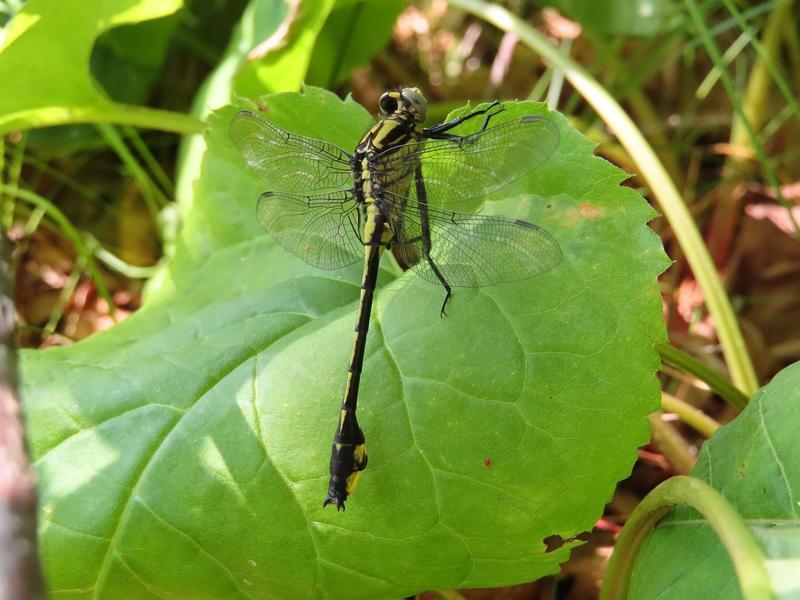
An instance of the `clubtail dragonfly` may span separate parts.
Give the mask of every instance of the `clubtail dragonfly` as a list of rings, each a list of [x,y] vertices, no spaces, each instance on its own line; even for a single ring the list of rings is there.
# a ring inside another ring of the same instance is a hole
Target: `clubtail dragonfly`
[[[351,153],[324,141],[290,133],[249,111],[238,112],[231,124],[231,137],[249,166],[270,188],[258,199],[257,216],[261,225],[283,247],[310,264],[325,269],[336,269],[364,260],[359,310],[343,401],[331,452],[329,489],[322,505],[335,504],[341,511],[367,461],[365,438],[356,418],[357,399],[373,298],[382,251],[389,248],[401,266],[412,269],[423,278],[444,287],[443,316],[453,287],[477,287],[524,279],[552,268],[562,260],[560,246],[545,230],[527,221],[455,211],[461,206],[478,206],[484,198],[539,167],[553,153],[559,142],[558,128],[545,117],[531,115],[494,124],[504,107],[497,102],[447,122],[423,129],[428,102],[417,87],[384,93],[379,101],[380,118]],[[481,127],[474,133],[459,135],[452,130],[469,120],[477,120]]]

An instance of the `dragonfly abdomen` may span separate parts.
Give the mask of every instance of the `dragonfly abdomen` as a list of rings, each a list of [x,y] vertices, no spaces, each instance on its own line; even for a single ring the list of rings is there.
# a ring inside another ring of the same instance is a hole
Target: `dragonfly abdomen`
[[[384,216],[376,205],[372,196],[370,181],[368,174],[364,179],[364,198],[367,206],[363,237],[365,248],[365,256],[359,305],[359,313],[354,332],[354,340],[338,427],[333,440],[330,463],[331,476],[328,493],[322,506],[333,503],[341,510],[346,499],[354,491],[360,472],[368,466],[364,435],[358,423],[356,415],[358,394],[371,312],[382,250],[388,241],[389,230]]]

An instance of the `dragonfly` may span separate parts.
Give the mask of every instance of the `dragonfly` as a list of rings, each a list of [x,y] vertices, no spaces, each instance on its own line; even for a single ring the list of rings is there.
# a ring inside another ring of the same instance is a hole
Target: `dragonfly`
[[[365,437],[356,415],[364,355],[381,254],[389,249],[401,266],[444,288],[443,317],[454,287],[472,288],[525,279],[555,267],[562,259],[560,245],[542,227],[524,220],[476,214],[474,207],[543,164],[555,152],[560,140],[557,127],[545,116],[530,115],[498,122],[505,107],[496,101],[457,118],[425,128],[427,100],[418,86],[384,92],[378,101],[379,118],[351,153],[325,141],[292,133],[247,110],[235,114],[230,126],[231,138],[247,164],[269,188],[257,200],[256,219],[278,244],[315,267],[336,270],[363,260],[359,309],[342,404],[331,450],[329,486],[322,507],[333,504],[341,511],[367,464]],[[454,130],[467,121],[479,124],[476,132],[460,135]],[[467,206],[474,212],[458,211]]]

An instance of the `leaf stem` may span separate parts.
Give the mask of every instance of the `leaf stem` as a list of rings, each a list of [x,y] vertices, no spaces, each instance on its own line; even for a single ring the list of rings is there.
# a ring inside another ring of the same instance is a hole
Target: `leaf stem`
[[[159,265],[145,266],[132,265],[126,262],[101,246],[98,242],[94,252],[95,257],[109,268],[131,279],[148,279],[154,276],[158,271]]]
[[[681,421],[685,423],[707,438],[710,438],[721,425],[702,411],[670,394],[662,392],[662,411],[675,413]]]
[[[667,343],[660,343],[655,346],[663,361],[686,371],[705,383],[715,392],[728,402],[740,410],[744,409],[748,402],[748,396],[732,384],[720,374],[688,354]]]
[[[479,0],[450,0],[450,4],[471,13],[505,31],[514,32],[520,40],[542,56],[555,68],[563,70],[567,79],[615,133],[638,167],[669,222],[705,295],[708,310],[714,319],[723,353],[735,384],[747,394],[753,394],[758,387],[757,378],[735,315],[717,272],[695,224],[674,183],[641,132],[622,108],[601,85],[573,60],[563,55],[541,34],[504,8]]]
[[[75,123],[109,123],[121,125],[130,125],[143,128],[160,130],[181,134],[197,134],[202,132],[205,126],[203,121],[193,116],[182,113],[131,105],[109,103],[75,107],[63,107],[57,106],[32,109],[0,118],[0,136],[16,130]]]
[[[747,600],[765,600],[772,598],[771,587],[762,550],[742,518],[724,496],[704,481],[688,476],[677,476],[667,480],[652,490],[631,514],[617,541],[606,571],[600,598],[604,600],[622,600],[628,597],[630,577],[641,545],[660,519],[675,505],[687,505],[700,512],[714,531],[731,558],[743,597]]]
[[[130,141],[146,165],[159,183],[164,193],[169,196],[174,196],[174,185],[150,150],[150,149],[144,142],[135,127],[126,125],[121,127],[124,134]]]
[[[691,452],[686,441],[670,423],[665,422],[663,412],[659,411],[648,416],[652,432],[652,441],[654,445],[665,457],[676,474],[689,474],[695,463],[695,457]]]

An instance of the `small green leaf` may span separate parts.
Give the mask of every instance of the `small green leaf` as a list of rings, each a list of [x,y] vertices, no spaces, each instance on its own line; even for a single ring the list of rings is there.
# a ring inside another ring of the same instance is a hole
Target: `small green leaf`
[[[634,190],[619,185],[626,175],[592,153],[593,145],[556,114],[548,115],[561,131],[558,151],[536,171],[523,195],[492,203],[492,211],[537,222],[559,241],[565,257],[560,265],[535,279],[478,290],[457,290],[445,318],[438,317],[443,291],[409,273],[396,277],[382,273],[367,349],[359,412],[370,461],[344,513],[322,508],[328,477],[328,460],[349,358],[361,267],[324,273],[279,248],[255,223],[255,203],[263,188],[234,149],[227,132],[235,107],[212,115],[194,204],[169,273],[172,283],[123,324],[69,348],[25,353],[22,368],[31,447],[41,480],[40,521],[44,569],[53,591],[88,590],[96,596],[396,597],[430,589],[505,585],[555,572],[576,541],[548,553],[543,540],[556,534],[567,540],[592,526],[650,434],[646,416],[659,405],[658,358],[652,344],[665,338],[656,277],[668,264],[659,241],[646,224],[655,213]],[[258,103],[266,116],[287,129],[353,148],[372,118],[356,103],[310,87],[304,93],[267,96]],[[540,103],[509,103],[507,112],[543,113]]]
[[[261,21],[274,19],[274,11],[278,8],[286,11],[283,21],[271,36],[261,41],[247,53],[247,61],[240,67],[235,79],[235,93],[245,97],[257,95],[267,91],[272,92],[299,88],[305,79],[308,66],[318,35],[335,4],[335,0],[315,0],[311,2],[307,0],[283,4],[262,1],[252,3],[252,9],[248,8],[251,18],[243,17],[242,26],[249,24],[256,29]],[[248,40],[248,36],[244,35],[243,39]]]
[[[739,417],[723,427],[703,446],[692,475],[706,481],[719,491],[735,506],[758,540],[767,558],[767,568],[776,598],[796,598],[800,584],[800,463],[797,459],[797,424],[800,420],[800,363],[796,363],[781,372],[756,394]],[[635,564],[630,587],[630,597],[662,599],[696,597],[742,598],[730,559],[711,528],[691,509],[678,507],[665,517],[644,543]]]

